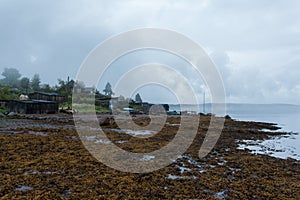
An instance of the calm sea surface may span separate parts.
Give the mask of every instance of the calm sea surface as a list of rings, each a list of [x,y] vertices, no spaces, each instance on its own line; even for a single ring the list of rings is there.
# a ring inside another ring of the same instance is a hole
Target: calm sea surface
[[[276,104],[227,104],[226,109],[226,113],[235,119],[245,121],[251,121],[270,122],[278,124],[278,126],[283,128],[279,131],[292,132],[294,133],[283,137],[273,137],[268,140],[263,141],[259,141],[255,143],[250,141],[248,146],[242,146],[239,148],[247,148],[253,150],[254,153],[262,153],[277,157],[284,158],[290,157],[295,159],[300,160],[300,105]],[[203,112],[203,105],[182,105],[181,107],[178,105],[170,105],[170,110],[180,111],[180,107],[182,111],[198,111]],[[205,109],[206,114],[211,111],[211,104],[206,104]]]

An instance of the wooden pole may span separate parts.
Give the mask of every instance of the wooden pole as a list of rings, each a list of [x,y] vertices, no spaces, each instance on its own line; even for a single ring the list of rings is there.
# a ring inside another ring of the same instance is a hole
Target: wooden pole
[[[204,89],[203,102],[203,112],[205,115],[205,89]]]

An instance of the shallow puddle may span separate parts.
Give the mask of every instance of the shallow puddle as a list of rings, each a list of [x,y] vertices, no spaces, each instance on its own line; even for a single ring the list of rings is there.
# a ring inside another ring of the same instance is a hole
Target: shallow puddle
[[[17,191],[28,191],[34,189],[32,187],[21,185],[23,186],[20,186],[14,189]]]

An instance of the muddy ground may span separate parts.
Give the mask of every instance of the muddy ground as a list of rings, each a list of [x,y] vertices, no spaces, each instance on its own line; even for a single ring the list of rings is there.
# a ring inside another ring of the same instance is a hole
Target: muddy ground
[[[71,116],[59,114],[60,115],[35,115],[7,117],[0,118],[0,199],[7,199],[130,199],[134,198],[139,199],[149,198],[156,199],[244,199],[300,199],[300,162],[292,159],[281,159],[263,155],[255,155],[246,150],[237,149],[238,144],[243,140],[248,139],[256,140],[265,139],[270,136],[284,134],[280,132],[263,132],[262,129],[277,130],[277,126],[273,124],[254,122],[242,122],[226,119],[225,126],[215,147],[206,157],[199,159],[198,153],[208,128],[211,116],[201,116],[197,134],[192,144],[184,154],[171,164],[154,172],[138,174],[117,171],[103,164],[93,157],[84,146],[77,133]],[[175,136],[178,130],[180,122],[180,117],[168,117],[166,125],[161,132],[150,138],[138,138],[128,134],[116,131],[119,127],[114,123],[103,126],[109,140],[124,150],[139,153],[148,153],[167,145]],[[136,124],[144,126],[149,123],[149,118],[141,116],[134,119]],[[87,141],[94,143],[98,141],[104,145],[108,141],[97,140],[93,137],[86,137]],[[144,160],[151,164],[151,158]]]

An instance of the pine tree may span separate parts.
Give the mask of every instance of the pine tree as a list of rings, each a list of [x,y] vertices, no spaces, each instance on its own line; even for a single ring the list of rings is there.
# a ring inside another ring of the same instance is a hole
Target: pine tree
[[[142,99],[139,93],[137,93],[135,97],[135,101],[138,103],[142,103]]]
[[[108,82],[106,85],[104,90],[103,91],[105,95],[110,96],[114,95],[113,91],[112,90],[111,84]]]

